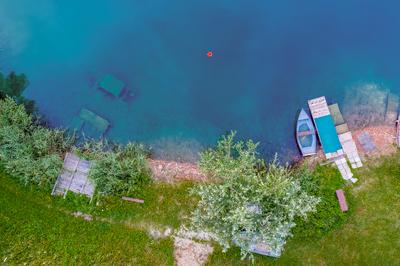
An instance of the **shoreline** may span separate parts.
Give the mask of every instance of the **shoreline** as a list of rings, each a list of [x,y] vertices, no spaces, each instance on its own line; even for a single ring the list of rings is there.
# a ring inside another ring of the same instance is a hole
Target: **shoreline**
[[[351,132],[360,156],[363,162],[364,162],[370,158],[374,158],[382,156],[390,155],[396,152],[397,149],[396,144],[396,129],[395,125],[382,124],[380,125],[374,125],[352,130]],[[207,179],[206,175],[201,172],[197,163],[181,162],[171,160],[155,159],[150,158],[147,161],[153,177],[155,180],[170,183],[185,181],[195,181],[199,182],[206,181]],[[292,161],[289,165],[292,166],[298,165],[304,162],[308,162],[312,165],[326,160],[321,148],[320,147],[316,155],[309,157],[303,157],[300,155],[291,157]],[[365,151],[358,139],[359,135],[366,132],[370,135],[376,147],[376,150],[369,152]]]

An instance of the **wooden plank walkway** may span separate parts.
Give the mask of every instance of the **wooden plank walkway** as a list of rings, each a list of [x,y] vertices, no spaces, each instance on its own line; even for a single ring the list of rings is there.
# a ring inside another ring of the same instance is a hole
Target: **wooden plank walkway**
[[[64,160],[64,165],[62,171],[55,184],[53,188],[52,195],[62,195],[65,197],[68,191],[71,191],[75,193],[84,194],[90,197],[92,197],[94,193],[95,187],[93,182],[88,178],[88,174],[90,170],[91,165],[90,161],[82,160],[76,155],[71,153],[67,153]]]
[[[359,156],[357,148],[352,136],[351,132],[345,132],[347,133],[340,134],[339,137],[342,147],[353,169],[357,168],[362,167],[362,164],[360,156]]]
[[[334,158],[334,162],[338,168],[340,173],[342,176],[344,180],[349,180],[354,183],[358,180],[354,178],[353,179],[353,175],[349,167],[345,158],[344,157]]]
[[[356,145],[354,141],[351,133],[342,115],[338,103],[327,106],[329,109],[334,120],[340,143],[341,143],[343,150],[347,157],[350,163],[352,168],[358,168],[362,166],[361,158],[360,157]]]
[[[322,96],[308,101],[308,103],[312,116],[314,119],[325,116],[330,115],[330,113],[326,100],[324,96]]]

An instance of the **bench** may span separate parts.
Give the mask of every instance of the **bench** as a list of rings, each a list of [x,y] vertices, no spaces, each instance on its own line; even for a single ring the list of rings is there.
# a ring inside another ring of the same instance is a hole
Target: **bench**
[[[348,211],[348,205],[347,205],[344,193],[345,192],[341,189],[337,190],[336,191],[336,195],[338,199],[340,207],[343,213],[344,212]]]

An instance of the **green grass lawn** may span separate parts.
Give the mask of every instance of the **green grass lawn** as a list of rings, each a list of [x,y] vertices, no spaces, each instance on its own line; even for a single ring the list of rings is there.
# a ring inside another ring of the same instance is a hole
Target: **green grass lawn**
[[[160,229],[166,226],[177,228],[180,220],[187,216],[187,206],[193,204],[186,192],[191,184],[169,185],[156,185],[145,190],[142,195],[145,200],[145,204],[129,203],[112,197],[98,206],[88,204],[88,200],[83,197],[75,197],[71,195],[65,200],[59,197],[55,198],[45,192],[23,187],[10,178],[3,175],[0,178],[0,262],[38,264],[59,262],[63,264],[90,264],[95,263],[147,265],[173,265],[173,243],[171,238],[156,241],[146,233],[145,226],[153,225]],[[105,222],[99,219],[89,222],[76,218],[69,214],[75,211],[80,211],[104,218]]]
[[[144,204],[125,202],[117,198],[110,198],[95,204],[88,204],[86,198],[69,195],[66,199],[50,197],[49,193],[22,186],[5,176],[0,176],[0,263],[20,264],[25,262],[29,264],[55,263],[66,264],[99,264],[174,265],[172,239],[154,240],[146,231],[149,226],[177,228],[187,218],[196,201],[187,193],[192,184],[184,183],[177,185],[162,184],[150,186],[137,196],[145,200]],[[333,230],[318,237],[300,233],[288,241],[281,259],[273,259],[256,255],[254,265],[344,265],[400,265],[400,154],[384,159],[378,164],[363,167],[356,174],[360,181],[353,186],[345,188],[351,211],[336,222]],[[238,265],[252,264],[248,261],[240,261],[239,249],[233,248],[226,253],[222,253],[219,247],[215,245],[215,251],[209,259],[208,265]],[[329,167],[318,167],[317,171],[318,177],[334,186],[341,186],[342,183],[337,173]],[[75,211],[81,211],[100,218],[90,222],[69,215]]]
[[[341,225],[333,231],[322,237],[305,239],[295,237],[288,241],[281,259],[271,259],[256,255],[255,265],[375,265],[400,265],[400,154],[383,159],[375,165],[361,168],[356,174],[360,181],[352,187],[346,189],[351,211],[345,223]],[[232,249],[228,253],[214,252],[208,264],[213,265],[239,265],[240,256],[238,249]],[[332,178],[332,174],[325,177]],[[241,262],[241,264],[248,264],[248,262]]]

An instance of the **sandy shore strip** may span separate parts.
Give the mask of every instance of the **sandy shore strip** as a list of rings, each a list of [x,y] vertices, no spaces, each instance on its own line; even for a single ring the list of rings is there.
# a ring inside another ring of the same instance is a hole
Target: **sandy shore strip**
[[[396,152],[396,130],[395,126],[383,125],[371,126],[351,131],[355,142],[360,155],[365,162],[367,157],[375,157],[392,154]],[[193,163],[185,163],[173,161],[154,159],[149,159],[148,162],[154,178],[157,180],[170,183],[182,181],[204,181],[208,179],[200,170],[197,164]],[[376,150],[372,152],[365,152],[357,137],[364,132],[368,133],[371,137],[376,147]],[[326,160],[321,149],[319,149],[318,155],[307,160],[310,159],[316,163]],[[300,155],[298,156],[293,156],[295,163],[299,163],[302,159]]]
[[[171,183],[171,182],[192,180],[193,181],[205,181],[207,178],[200,170],[197,164],[191,163],[185,163],[173,161],[163,160],[149,159],[148,162],[150,168],[155,179],[161,181]]]

